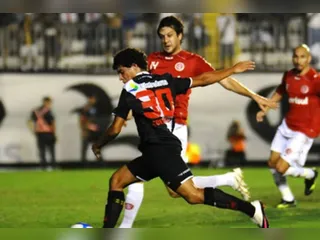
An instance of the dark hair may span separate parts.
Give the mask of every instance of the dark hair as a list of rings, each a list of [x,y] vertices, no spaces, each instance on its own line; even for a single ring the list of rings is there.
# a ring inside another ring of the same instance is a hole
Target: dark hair
[[[166,27],[170,27],[175,30],[175,31],[177,35],[182,34],[183,34],[184,26],[183,21],[178,18],[174,16],[170,16],[163,18],[160,22],[157,31],[157,32],[160,37],[159,33],[161,29],[161,28]]]
[[[147,65],[148,67],[147,60],[147,55],[141,50],[134,48],[127,48],[120,51],[114,56],[113,63],[113,70],[119,69],[118,68],[119,66],[130,67],[134,64],[136,64],[143,70],[147,70]]]
[[[42,103],[47,102],[48,102],[52,100],[49,96],[45,96],[46,97],[43,97],[42,101],[44,102]]]

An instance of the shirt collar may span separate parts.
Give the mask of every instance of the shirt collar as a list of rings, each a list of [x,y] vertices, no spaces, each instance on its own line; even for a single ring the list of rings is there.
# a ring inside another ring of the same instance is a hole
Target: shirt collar
[[[142,75],[145,74],[150,74],[150,73],[146,71],[144,71],[137,73],[136,76]]]

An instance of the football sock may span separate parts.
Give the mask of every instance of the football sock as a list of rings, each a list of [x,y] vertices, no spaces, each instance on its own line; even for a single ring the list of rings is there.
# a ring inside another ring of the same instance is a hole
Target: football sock
[[[292,166],[288,168],[284,175],[287,176],[300,177],[308,179],[314,178],[315,174],[314,170],[310,168],[294,167],[293,168]]]
[[[107,203],[105,207],[105,211],[103,224],[103,228],[114,228],[116,224],[122,210],[124,203],[124,195],[123,191],[109,191],[108,196]]]
[[[226,174],[210,176],[196,176],[192,178],[195,187],[202,189],[207,188],[205,187],[211,188],[215,188],[221,186],[234,186],[235,182],[234,174],[232,173],[226,173]]]
[[[282,199],[288,202],[290,202],[294,201],[294,197],[292,192],[290,188],[287,184],[283,185],[279,185],[278,188],[281,193],[282,197]]]
[[[270,169],[271,172],[273,176],[274,180],[275,183],[281,193],[282,197],[282,199],[288,202],[294,201],[294,196],[292,192],[291,191],[290,187],[288,186],[286,176],[284,176],[280,173],[278,172],[274,169]]]
[[[255,207],[250,203],[242,200],[238,198],[223,192],[219,189],[209,188],[205,188],[204,191],[204,204],[214,206],[220,208],[228,209],[238,211],[240,211],[246,214],[251,218],[254,216],[255,211]]]
[[[125,201],[125,205],[124,216],[122,222],[119,227],[120,228],[131,228],[135,219],[137,215],[143,199],[144,193],[144,184],[142,183],[136,183],[129,185],[128,190]]]

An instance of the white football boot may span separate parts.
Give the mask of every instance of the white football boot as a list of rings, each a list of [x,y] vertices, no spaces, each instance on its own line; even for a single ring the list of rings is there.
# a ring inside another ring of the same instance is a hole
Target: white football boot
[[[259,228],[269,228],[269,223],[266,215],[264,211],[263,203],[257,200],[250,203],[255,207],[255,211],[254,215],[251,219],[254,223],[258,225]]]
[[[235,183],[233,187],[232,185],[232,188],[240,193],[242,197],[245,201],[249,201],[250,197],[250,194],[249,189],[246,183],[245,184],[243,173],[241,169],[240,168],[237,168],[233,169],[233,174],[235,179]]]

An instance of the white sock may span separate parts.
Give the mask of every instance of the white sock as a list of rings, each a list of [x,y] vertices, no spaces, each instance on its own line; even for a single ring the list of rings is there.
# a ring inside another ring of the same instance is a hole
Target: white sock
[[[284,185],[279,185],[278,188],[280,191],[282,195],[282,199],[288,202],[294,201],[294,197],[289,186],[286,184],[282,184]]]
[[[208,176],[196,176],[192,178],[193,181],[195,186],[198,188],[202,189],[207,188],[209,187],[214,188],[221,186],[231,186],[231,187],[235,185],[235,178],[233,173],[225,173],[227,174]]]
[[[282,179],[284,180],[284,182],[278,182],[275,174],[279,174],[280,177],[283,178],[283,177],[286,178],[285,176],[280,176],[282,175],[275,170],[276,169],[270,168],[270,172],[272,173],[274,180],[282,196],[282,199],[288,202],[294,201],[294,197],[293,193],[292,193],[290,188],[286,182],[286,179]]]
[[[125,201],[125,205],[124,216],[122,222],[119,227],[120,228],[132,228],[132,226],[137,215],[143,199],[144,193],[144,187],[143,183],[136,183],[129,185],[128,190]]]
[[[285,173],[284,176],[302,177],[303,178],[310,179],[314,177],[315,175],[315,171],[309,168],[295,167],[289,167]]]

